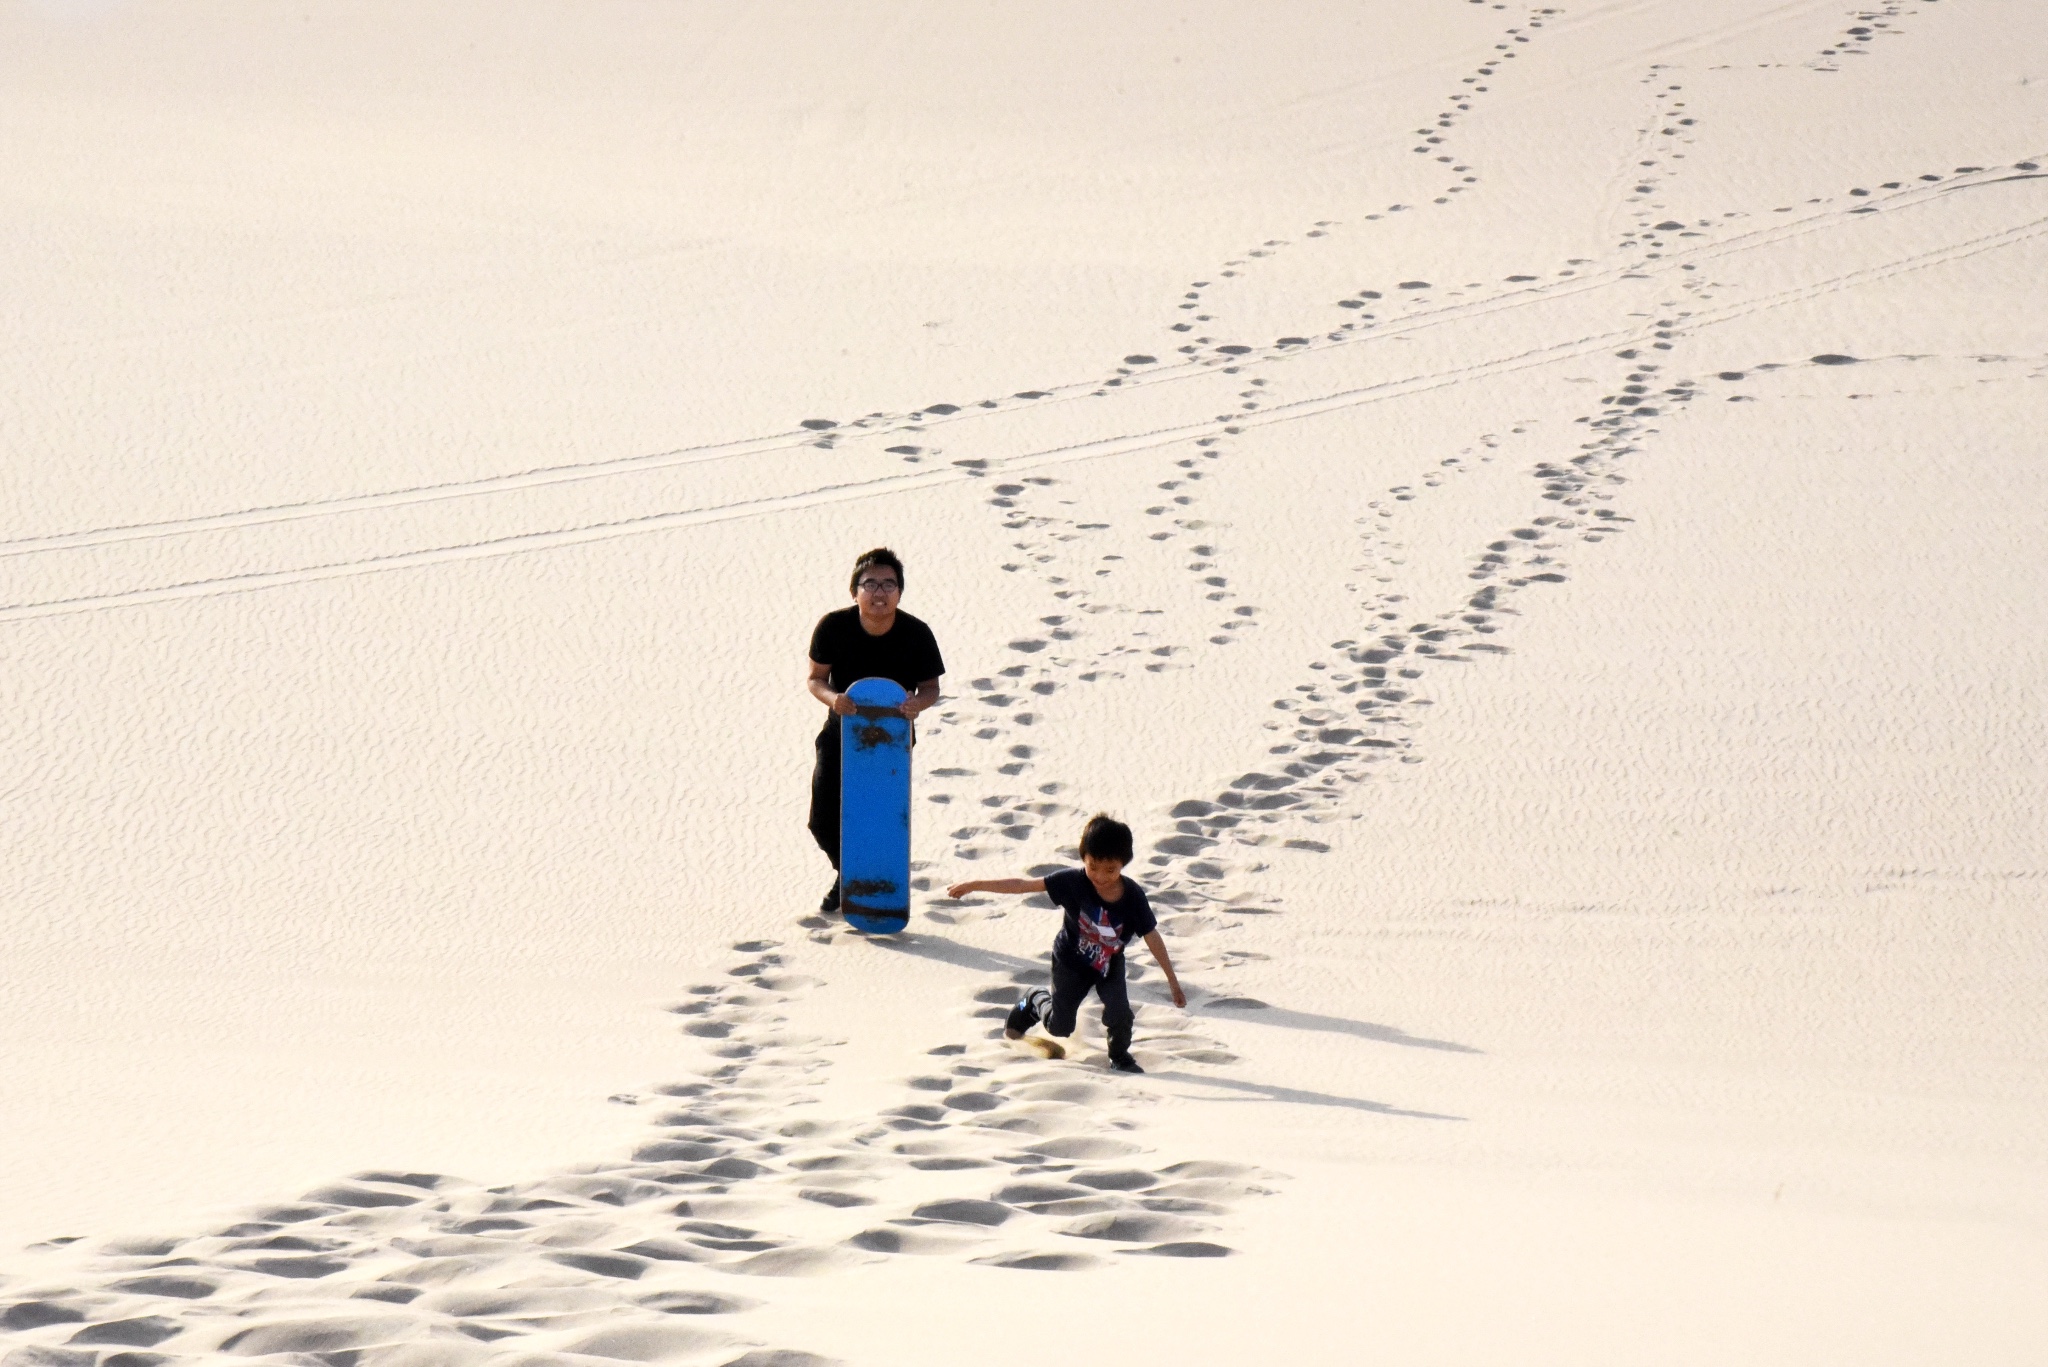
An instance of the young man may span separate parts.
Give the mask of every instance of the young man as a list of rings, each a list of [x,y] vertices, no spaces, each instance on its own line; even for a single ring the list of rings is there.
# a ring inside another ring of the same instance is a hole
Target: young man
[[[1133,856],[1133,838],[1128,826],[1100,813],[1087,822],[1080,843],[1083,868],[1058,871],[1041,879],[1011,878],[967,881],[948,888],[948,895],[957,899],[974,893],[1047,894],[1065,915],[1053,948],[1050,994],[1039,988],[1027,993],[1006,1019],[1005,1035],[1014,1041],[1042,1019],[1049,1034],[1064,1037],[1072,1033],[1080,1005],[1092,989],[1100,1000],[1111,1065],[1122,1072],[1143,1072],[1129,1050],[1135,1017],[1127,995],[1124,946],[1140,936],[1163,972],[1174,1004],[1183,1008],[1187,1003],[1143,890],[1121,872]]]
[[[891,678],[910,693],[899,709],[910,720],[937,702],[944,664],[932,632],[924,622],[899,608],[904,582],[903,562],[886,547],[870,550],[857,559],[849,585],[856,604],[824,615],[815,626],[809,649],[808,692],[829,710],[816,742],[808,827],[836,871],[840,865],[841,718],[857,711],[844,691],[858,680],[873,677]],[[836,875],[819,909],[833,913],[840,905],[840,885]]]

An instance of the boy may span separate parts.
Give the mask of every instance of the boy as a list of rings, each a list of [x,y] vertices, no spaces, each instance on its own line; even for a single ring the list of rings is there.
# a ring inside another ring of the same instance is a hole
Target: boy
[[[1079,1007],[1092,988],[1100,999],[1111,1065],[1122,1072],[1144,1072],[1129,1051],[1135,1016],[1127,995],[1123,950],[1130,940],[1141,935],[1165,976],[1175,1006],[1187,1004],[1144,892],[1121,872],[1134,855],[1131,829],[1102,813],[1088,821],[1081,838],[1082,870],[1065,869],[1041,879],[1016,878],[973,880],[950,886],[947,895],[957,899],[976,892],[1027,894],[1045,892],[1064,912],[1063,922],[1054,944],[1051,972],[1052,992],[1034,988],[1011,1011],[1005,1026],[1005,1037],[1014,1040],[1042,1019],[1049,1034],[1064,1037],[1073,1033]]]

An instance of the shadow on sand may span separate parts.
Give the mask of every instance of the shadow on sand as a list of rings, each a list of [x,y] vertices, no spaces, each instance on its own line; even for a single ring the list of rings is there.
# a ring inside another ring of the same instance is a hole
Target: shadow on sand
[[[1049,972],[1047,958],[1032,958],[970,946],[936,936],[907,932],[887,937],[867,937],[867,942],[878,948],[931,960],[982,973],[1017,974],[1027,972],[1043,974]]]
[[[1200,999],[1190,996],[1190,1015],[1228,1016],[1270,1026],[1343,1034],[1380,1043],[1474,1055],[1484,1054],[1484,1050],[1457,1042],[1415,1036],[1392,1026],[1290,1009],[1240,996],[1216,995]],[[1015,975],[1046,972],[1045,958],[1031,958],[969,946],[940,937],[915,933],[870,939],[876,947],[941,962],[978,972]],[[1149,979],[1133,989],[1133,995],[1143,1000],[1164,1001],[1163,988]]]
[[[1224,997],[1202,1002],[1191,1002],[1190,1009],[1201,1014],[1238,1016],[1251,1022],[1288,1028],[1336,1033],[1402,1046],[1478,1055],[1485,1051],[1460,1043],[1411,1035],[1395,1027],[1290,1009],[1239,997]]]
[[[1339,1033],[1379,1042],[1473,1054],[1483,1052],[1461,1044],[1412,1036],[1392,1027],[1275,1007],[1243,997],[1225,997],[1191,1005],[1191,1012],[1226,1014],[1282,1027]],[[1462,1122],[1466,1117],[1405,1109],[1375,1101],[1232,1078],[1170,1071],[1154,1071],[1154,1078],[1239,1094],[1216,1099],[1238,1101],[1261,1100],[1295,1104],[1340,1107],[1397,1117]],[[979,948],[936,936],[908,933],[870,940],[876,947],[978,972],[1016,977],[1046,972],[1046,960]],[[1157,984],[1148,983],[1136,995],[1164,999]]]
[[[1235,1092],[1242,1095],[1219,1100],[1262,1100],[1305,1105],[1328,1106],[1358,1110],[1397,1117],[1463,1122],[1467,1117],[1405,1109],[1374,1101],[1231,1078],[1171,1071],[1152,1071],[1149,1077]]]

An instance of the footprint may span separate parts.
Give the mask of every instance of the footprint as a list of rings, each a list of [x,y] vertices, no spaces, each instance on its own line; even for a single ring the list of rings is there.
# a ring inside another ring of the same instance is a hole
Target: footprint
[[[378,1282],[359,1287],[350,1293],[352,1298],[368,1299],[395,1304],[408,1304],[422,1294],[421,1289],[416,1287]]]
[[[548,1257],[561,1265],[603,1276],[626,1280],[637,1280],[652,1264],[650,1260],[624,1252],[607,1253],[567,1250],[551,1253]]]
[[[932,1255],[959,1252],[963,1242],[956,1234],[941,1233],[921,1228],[893,1226],[877,1226],[851,1236],[846,1242],[854,1248],[873,1253],[919,1255]]]
[[[169,1297],[174,1299],[199,1300],[213,1295],[218,1288],[218,1282],[188,1276],[170,1275],[159,1275],[128,1278],[109,1283],[107,1289],[132,1295]]]
[[[115,1345],[146,1348],[151,1347],[181,1332],[182,1328],[177,1322],[160,1316],[143,1316],[135,1318],[89,1324],[73,1334],[65,1341],[69,1344],[94,1345]]]
[[[1141,1248],[1126,1249],[1119,1252],[1130,1254],[1190,1258],[1197,1257],[1203,1258],[1230,1256],[1234,1251],[1228,1247],[1205,1241],[1175,1241]]]
[[[1257,1173],[1258,1169],[1242,1164],[1212,1160],[1186,1160],[1167,1165],[1161,1171],[1177,1178],[1194,1180],[1199,1179],[1228,1179],[1249,1176]]]
[[[1140,1151],[1138,1145],[1105,1137],[1077,1135],[1044,1140],[1024,1146],[1028,1152],[1042,1157],[1064,1159],[1096,1160],[1123,1157]]]
[[[1156,1213],[1118,1213],[1085,1216],[1061,1227],[1060,1232],[1069,1236],[1117,1242],[1144,1243],[1176,1239],[1199,1230],[1201,1226],[1182,1217]]]
[[[1098,1084],[1082,1081],[1058,1081],[1029,1084],[1016,1088],[1014,1094],[1019,1100],[1060,1102],[1084,1104],[1100,1101],[1111,1094],[1110,1090]]]
[[[1138,1202],[1143,1209],[1156,1212],[1193,1215],[1220,1215],[1228,1213],[1229,1207],[1217,1202],[1181,1197],[1157,1197],[1147,1196]]]
[[[995,1192],[995,1200],[1007,1204],[1023,1205],[1073,1199],[1091,1198],[1095,1193],[1090,1189],[1063,1182],[1026,1181],[1008,1184]]]
[[[718,1367],[841,1367],[839,1360],[800,1350],[784,1349],[755,1349],[721,1363]]]
[[[219,1347],[240,1356],[266,1356],[274,1354],[321,1354],[369,1348],[410,1337],[419,1321],[410,1314],[395,1312],[388,1314],[285,1321],[258,1325],[225,1338]]]
[[[946,1108],[974,1112],[983,1112],[995,1110],[1003,1104],[1003,1098],[993,1093],[985,1092],[956,1092],[946,1098],[943,1104]]]
[[[703,1351],[730,1343],[729,1335],[668,1322],[656,1321],[605,1328],[570,1339],[561,1345],[563,1352],[605,1359],[650,1362]]]
[[[914,1210],[913,1214],[920,1219],[988,1227],[998,1226],[1010,1219],[1015,1212],[1007,1205],[992,1201],[958,1198],[925,1203]]]
[[[801,1246],[764,1251],[736,1262],[713,1264],[719,1271],[742,1275],[778,1277],[807,1277],[822,1276],[845,1270],[862,1260],[840,1249],[812,1246]]]
[[[1156,1186],[1160,1179],[1156,1174],[1137,1169],[1113,1169],[1076,1172],[1068,1179],[1074,1184],[1100,1191],[1134,1191]]]
[[[368,1208],[409,1205],[424,1199],[426,1193],[417,1189],[394,1190],[350,1183],[339,1183],[310,1192],[300,1199],[307,1202],[355,1208]]]
[[[1047,1271],[1084,1271],[1101,1265],[1101,1260],[1090,1255],[1069,1253],[1012,1253],[974,1259],[977,1264],[1020,1270]]]
[[[752,1308],[759,1302],[746,1299],[693,1290],[665,1290],[642,1298],[638,1303],[649,1309],[668,1314],[736,1314]]]
[[[652,1261],[700,1263],[712,1260],[711,1251],[702,1245],[665,1235],[659,1235],[624,1246],[619,1252]]]

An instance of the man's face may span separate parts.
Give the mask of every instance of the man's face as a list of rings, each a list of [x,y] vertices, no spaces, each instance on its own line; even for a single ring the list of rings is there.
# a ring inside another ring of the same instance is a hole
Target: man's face
[[[864,611],[881,612],[893,609],[900,595],[901,587],[897,572],[889,566],[871,566],[861,571],[855,583],[855,598]]]
[[[1116,890],[1120,888],[1120,881],[1124,865],[1123,861],[1088,855],[1082,859],[1084,871],[1089,879],[1100,890]]]

